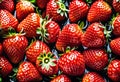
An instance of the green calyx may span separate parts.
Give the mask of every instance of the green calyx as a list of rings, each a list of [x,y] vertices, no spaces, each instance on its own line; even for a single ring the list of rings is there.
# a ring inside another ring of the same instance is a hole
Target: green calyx
[[[36,2],[36,0],[28,0],[32,3],[35,4]]]
[[[0,2],[1,4],[3,0],[0,0]]]

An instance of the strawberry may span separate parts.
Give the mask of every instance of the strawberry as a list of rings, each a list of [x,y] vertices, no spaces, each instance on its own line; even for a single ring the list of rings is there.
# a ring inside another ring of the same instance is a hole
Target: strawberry
[[[119,15],[116,17],[115,18],[113,22],[113,34],[116,36],[120,36],[120,26],[119,28],[120,24],[120,15]]]
[[[12,13],[14,10],[14,1],[12,0],[0,0],[0,9],[4,9],[7,10]]]
[[[51,0],[36,0],[37,6],[41,9],[47,8],[46,7],[47,3]]]
[[[40,16],[39,15],[35,13],[33,13],[29,14],[23,21],[21,21],[17,28],[17,30],[19,33],[22,29],[24,33],[25,32],[26,33],[26,37],[33,38],[31,37],[36,37],[37,36],[36,31],[37,28],[40,27]]]
[[[19,21],[21,21],[29,15],[27,14],[33,13],[34,12],[34,8],[31,2],[24,0],[22,0],[16,4],[16,17],[17,17]]]
[[[88,47],[98,47],[96,48],[100,47],[103,47],[105,43],[104,29],[100,27],[103,27],[103,25],[99,23],[95,22],[96,23],[92,23],[91,26],[90,24],[86,30],[86,32],[82,35],[81,39],[83,46]]]
[[[106,82],[104,78],[102,76],[95,72],[90,72],[86,73],[83,77],[82,82]]]
[[[88,6],[85,2],[81,1],[75,0],[71,2],[70,1],[69,10],[69,18],[71,22],[76,22],[81,19],[85,18],[87,15],[87,14],[89,7]]]
[[[46,76],[50,76],[54,75],[58,73],[58,67],[57,60],[51,52],[47,53],[49,54],[44,53],[39,55],[37,58],[36,62],[36,66],[40,73]]]
[[[2,77],[5,77],[11,73],[13,68],[9,61],[4,57],[2,56],[0,56],[0,75],[1,73]]]
[[[51,80],[50,82],[72,82],[70,78],[67,76],[63,74],[59,75]]]
[[[16,78],[17,78],[19,82],[39,82],[43,79],[42,78],[35,66],[31,63],[26,61],[27,62],[22,62],[19,66]]]
[[[112,60],[108,66],[107,71],[108,76],[111,80],[115,82],[119,82],[120,80],[120,60],[116,59],[114,60]]]
[[[73,47],[77,47],[81,45],[81,41],[82,31],[80,27],[76,24],[68,24],[64,26],[60,34],[59,35],[58,39],[56,43],[56,48],[60,51],[65,51],[66,47],[68,46]]]
[[[72,51],[69,51],[65,53],[60,57],[58,61],[58,65],[61,71],[65,74],[72,76],[79,76],[83,74],[85,70],[85,62],[83,56],[80,52],[74,50],[70,50]]]
[[[103,22],[106,21],[110,18],[112,11],[110,7],[105,1],[101,0],[98,0],[94,2],[91,6],[87,16],[87,20],[90,22],[101,22],[99,21]]]
[[[54,22],[55,21],[60,22],[64,20],[67,14],[67,10],[62,0],[50,0],[47,5],[46,10],[46,15],[50,17],[48,18],[52,18]]]
[[[2,55],[3,49],[3,47],[1,43],[0,44],[0,55]]]
[[[108,58],[107,54],[104,50],[100,49],[88,49],[84,51],[83,50],[83,54],[85,61],[86,66],[94,70],[99,71],[103,70],[103,68],[105,68],[108,63]]]
[[[116,12],[120,13],[120,0],[113,0],[112,5],[114,9]]]
[[[35,41],[32,43],[31,44],[27,49],[26,54],[27,59],[33,63],[37,62],[36,61],[36,58],[41,54],[50,52],[50,50],[48,46],[46,44],[41,41],[37,40],[38,41]]]

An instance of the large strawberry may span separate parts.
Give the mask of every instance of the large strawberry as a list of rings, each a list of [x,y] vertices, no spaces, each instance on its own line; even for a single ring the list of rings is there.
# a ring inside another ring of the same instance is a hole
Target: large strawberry
[[[22,29],[24,33],[25,32],[26,33],[26,37],[33,38],[31,37],[36,37],[37,36],[36,31],[37,28],[40,27],[40,16],[39,15],[35,13],[33,13],[29,14],[23,21],[21,21],[17,28],[17,30],[19,33]]]
[[[89,28],[86,29],[86,31],[81,38],[81,39],[83,46],[88,47],[100,47],[104,46],[105,42],[104,29],[102,27],[104,26],[101,24],[96,22],[94,23],[93,23],[87,27]]]
[[[106,21],[110,18],[112,11],[109,5],[103,0],[98,0],[96,1],[92,4],[90,9],[88,13],[87,20],[90,22],[97,22],[102,21],[102,22]]]
[[[102,76],[95,72],[90,72],[86,73],[83,77],[82,82],[106,82],[104,78]]]
[[[16,5],[16,15],[19,21],[22,21],[26,16],[27,18],[27,15],[34,12],[34,8],[31,2],[30,2],[26,0],[23,0],[19,1]]]
[[[112,5],[116,12],[120,13],[120,0],[113,0]]]
[[[37,40],[38,41],[35,41],[32,43],[30,45],[27,49],[26,54],[28,60],[34,63],[36,62],[36,58],[41,54],[46,53],[46,55],[49,51],[50,53],[50,50],[48,46],[46,44],[41,41]]]
[[[99,71],[103,70],[106,66],[108,63],[108,58],[107,54],[104,50],[100,49],[88,49],[84,51],[83,50],[83,54],[85,61],[86,66],[94,70]]]
[[[87,15],[87,14],[89,7],[88,6],[85,2],[81,1],[75,0],[71,2],[70,1],[69,10],[69,18],[71,22],[76,22],[81,19],[85,18]]]
[[[60,34],[59,35],[58,39],[56,43],[56,48],[60,51],[65,51],[65,50],[67,46],[72,47],[77,47],[81,45],[81,41],[82,31],[80,27],[76,24],[68,24],[64,26]]]
[[[4,57],[2,56],[0,56],[0,75],[1,73],[2,77],[5,77],[12,72],[12,68],[13,68],[9,61]]]
[[[0,0],[0,9],[5,9],[12,13],[14,10],[14,1],[12,0]]]
[[[42,9],[46,8],[47,3],[51,0],[36,0],[37,6]]]
[[[17,78],[19,82],[39,82],[43,79],[42,78],[35,66],[31,63],[26,61],[27,62],[22,62],[19,66],[16,78]]]
[[[107,71],[108,76],[112,81],[116,82],[120,82],[120,60],[116,59],[114,60],[112,60],[108,66]]]
[[[79,76],[83,74],[85,70],[85,61],[82,54],[79,52],[74,50],[70,50],[72,51],[69,51],[63,54],[58,61],[58,65],[61,71],[65,74],[72,76]]]
[[[2,55],[3,49],[3,47],[1,43],[0,44],[0,55]]]

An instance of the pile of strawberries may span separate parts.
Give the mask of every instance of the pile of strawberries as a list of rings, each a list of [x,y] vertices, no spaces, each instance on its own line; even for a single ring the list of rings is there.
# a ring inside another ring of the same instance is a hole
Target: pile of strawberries
[[[59,82],[120,82],[120,14],[119,16],[120,10],[120,0],[0,0],[0,82]]]

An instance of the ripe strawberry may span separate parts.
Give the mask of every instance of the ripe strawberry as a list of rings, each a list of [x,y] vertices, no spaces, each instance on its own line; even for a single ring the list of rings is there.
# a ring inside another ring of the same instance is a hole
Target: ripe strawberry
[[[44,43],[42,41],[36,40],[38,41],[35,41],[32,43],[31,44],[27,49],[26,53],[27,59],[33,63],[37,62],[36,61],[36,58],[41,54],[50,52],[50,50],[48,46]]]
[[[19,33],[22,29],[24,33],[25,32],[26,33],[26,37],[33,38],[31,37],[36,37],[37,36],[36,31],[37,28],[40,27],[40,16],[39,15],[35,13],[33,13],[29,14],[23,21],[21,21],[17,28],[17,30]]]
[[[61,1],[63,0],[50,0],[47,5],[46,10],[46,15],[48,15],[50,19],[51,17],[53,20],[54,21],[60,22],[64,20],[66,15],[67,15],[67,10],[63,2]]]
[[[58,39],[56,43],[56,48],[60,51],[65,51],[66,47],[69,46],[72,48],[73,47],[79,47],[77,46],[81,45],[81,41],[82,31],[80,27],[76,24],[68,24],[64,26],[61,32],[58,37]]]
[[[17,17],[19,21],[21,21],[29,15],[27,14],[33,13],[34,12],[34,8],[31,2],[24,0],[22,0],[16,4],[16,17]]]
[[[58,67],[57,60],[51,52],[47,53],[49,54],[44,53],[40,54],[37,58],[36,62],[36,66],[39,72],[44,75],[46,76],[50,76],[54,75],[58,73]]]
[[[88,6],[85,2],[76,0],[75,0],[71,2],[70,1],[69,10],[69,18],[71,22],[76,22],[81,19],[86,17],[88,12],[89,7]]]
[[[112,5],[116,12],[120,13],[120,0],[113,0]]]
[[[82,80],[82,82],[106,82],[104,78],[97,73],[95,72],[89,72],[85,74]]]
[[[36,0],[37,6],[41,9],[47,8],[46,7],[47,3],[51,0]]]
[[[1,42],[0,45],[0,55],[2,55],[3,49]]]
[[[116,59],[114,60],[112,60],[108,66],[107,71],[108,76],[111,80],[115,82],[119,82],[120,80],[120,60]]]
[[[51,80],[50,82],[72,82],[70,78],[68,76],[61,74],[63,75],[59,75]]]
[[[99,71],[103,70],[103,68],[105,68],[108,63],[108,58],[107,54],[104,50],[100,49],[88,49],[84,51],[83,50],[83,54],[85,61],[86,66],[94,70]]]
[[[85,62],[82,54],[77,51],[72,50],[68,52],[67,52],[61,56],[59,60],[58,61],[58,65],[61,71],[65,74],[72,76],[79,76],[83,74],[85,70]]]
[[[5,77],[12,72],[12,68],[13,68],[9,61],[4,57],[2,56],[0,56],[0,75],[1,73],[2,77]]]
[[[17,76],[16,76],[19,82],[39,82],[43,79],[42,78],[38,71],[32,63],[25,61],[27,62],[22,62],[19,67],[18,69]]]
[[[0,27],[5,30],[6,30],[10,27],[16,28],[18,24],[18,20],[9,12],[6,10],[2,10],[1,8],[0,13]]]
[[[98,0],[96,1],[92,4],[90,9],[88,13],[87,20],[90,22],[100,22],[101,21],[102,22],[106,21],[110,18],[112,11],[110,7],[105,1],[101,0]]]
[[[119,15],[116,17],[115,18],[113,22],[113,34],[116,36],[120,36],[120,26],[119,28],[120,24],[120,15]]]
[[[83,46],[88,47],[103,47],[105,43],[104,29],[100,27],[103,27],[103,25],[99,23],[95,22],[96,23],[93,23],[89,26],[88,27],[86,30],[86,32],[82,35],[81,39]]]
[[[7,10],[12,13],[14,10],[14,1],[12,0],[0,0],[0,9],[4,9]]]

